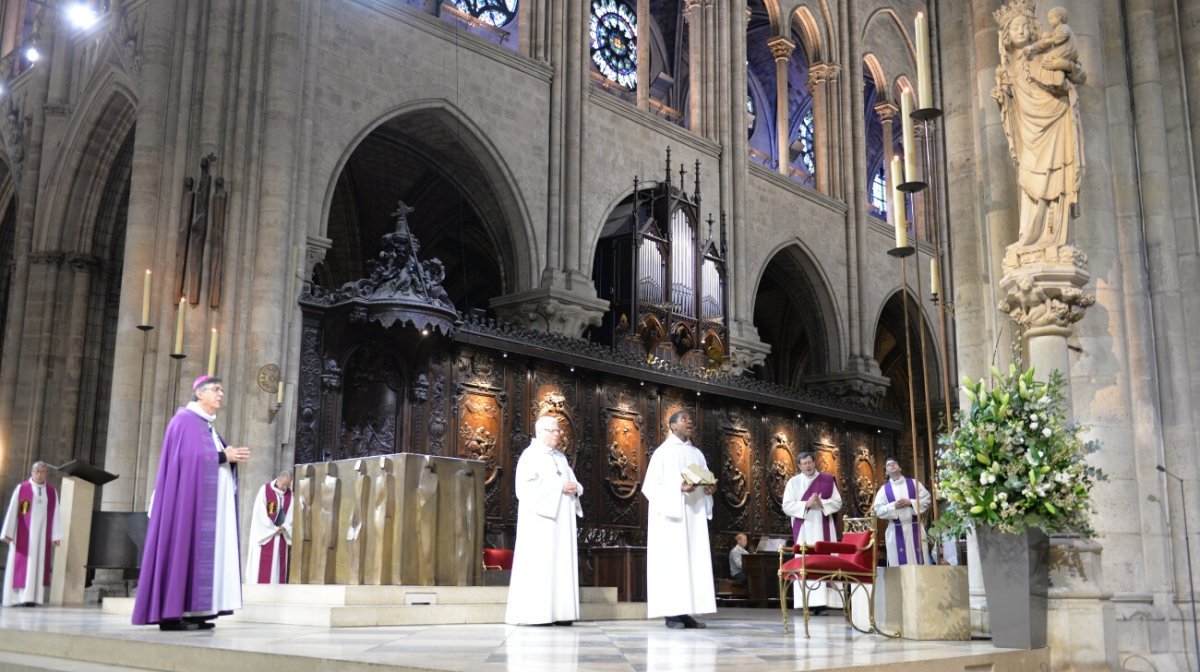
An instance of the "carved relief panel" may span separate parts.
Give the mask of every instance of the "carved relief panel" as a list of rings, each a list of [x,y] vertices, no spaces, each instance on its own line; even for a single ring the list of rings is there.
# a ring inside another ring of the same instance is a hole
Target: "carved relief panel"
[[[878,487],[877,473],[877,461],[870,437],[862,434],[850,434],[850,440],[854,446],[851,482],[847,484],[847,489],[853,493],[853,500],[850,506],[844,508],[858,516],[867,516],[872,514],[875,494]]]
[[[535,372],[534,394],[531,400],[531,416],[534,421],[544,415],[548,415],[558,419],[561,432],[559,448],[565,455],[574,470],[576,466],[578,437],[575,419],[576,414],[574,381],[565,380],[551,373],[539,370]]]

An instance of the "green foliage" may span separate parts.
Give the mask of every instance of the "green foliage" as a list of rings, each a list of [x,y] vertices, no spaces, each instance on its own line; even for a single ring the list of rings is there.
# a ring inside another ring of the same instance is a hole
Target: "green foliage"
[[[992,366],[993,386],[964,378],[963,391],[971,406],[958,412],[954,429],[939,438],[938,495],[948,502],[934,528],[939,535],[949,532],[957,534],[983,524],[1005,532],[1019,533],[1037,527],[1048,533],[1076,533],[1090,538],[1096,534],[1090,523],[1092,488],[1097,481],[1107,480],[1105,473],[1086,463],[1086,456],[1099,449],[1098,443],[1080,438],[1087,428],[1067,423],[1063,390],[1065,381],[1061,373],[1054,370],[1048,382],[1035,381],[1033,367],[1021,373],[1013,364],[1007,374]]]

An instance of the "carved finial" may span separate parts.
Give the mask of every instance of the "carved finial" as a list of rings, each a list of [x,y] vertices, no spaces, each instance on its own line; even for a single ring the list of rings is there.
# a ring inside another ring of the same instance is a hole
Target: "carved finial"
[[[665,172],[666,177],[665,180],[666,184],[669,186],[671,182],[671,149],[669,145],[666,149]]]
[[[396,219],[395,233],[403,233],[408,234],[409,230],[407,220],[407,215],[415,211],[415,208],[408,206],[401,200],[400,200],[396,209],[390,215]]]

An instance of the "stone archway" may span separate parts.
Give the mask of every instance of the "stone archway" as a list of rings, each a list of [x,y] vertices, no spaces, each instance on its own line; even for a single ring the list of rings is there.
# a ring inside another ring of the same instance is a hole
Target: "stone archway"
[[[414,234],[420,241],[422,258],[440,258],[446,269],[444,287],[458,311],[487,310],[491,299],[518,290],[523,252],[509,214],[511,197],[496,187],[485,164],[489,161],[474,150],[480,143],[458,119],[442,108],[429,108],[402,114],[377,126],[360,141],[342,167],[331,196],[326,232],[333,244],[314,275],[319,284],[332,287],[368,275],[368,263],[378,255],[382,235],[390,230],[397,205],[401,200],[414,209],[408,220]]]
[[[765,267],[755,296],[754,323],[762,340],[772,346],[760,373],[762,379],[791,387],[804,387],[806,377],[838,371],[843,358],[834,303],[814,261],[797,243],[778,250]]]
[[[898,445],[898,452],[906,473],[919,474],[922,481],[929,482],[926,466],[930,449],[928,428],[931,421],[935,435],[939,431],[942,400],[939,384],[940,376],[938,349],[930,324],[911,295],[902,291],[895,291],[884,304],[879,315],[875,332],[874,356],[883,374],[891,382],[881,401],[882,408],[896,412],[902,417],[903,428]],[[924,321],[925,358],[922,366],[921,331]],[[912,463],[914,432],[916,437],[917,465]],[[928,385],[930,415],[926,415],[925,390]],[[908,337],[905,337],[905,300],[907,304]],[[909,374],[909,359],[911,355],[911,381]]]

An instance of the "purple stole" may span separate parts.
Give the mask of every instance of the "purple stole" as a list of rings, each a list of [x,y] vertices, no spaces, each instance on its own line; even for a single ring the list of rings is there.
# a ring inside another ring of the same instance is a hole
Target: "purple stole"
[[[892,523],[896,537],[897,557],[899,565],[909,564],[907,557],[906,542],[906,535],[903,524],[897,517]],[[919,516],[915,514],[918,508],[914,507],[914,515],[910,524],[916,557],[914,564],[923,564],[920,535]],[[908,493],[907,498],[919,506],[915,483],[913,479],[905,477],[905,482]],[[888,478],[885,483],[885,495],[889,503],[894,503],[896,499],[892,484],[892,479]]]
[[[270,541],[260,547],[260,560],[258,578],[258,584],[269,583],[271,578],[272,560],[272,554],[277,552],[279,565],[282,575],[280,579],[281,583],[287,583],[288,577],[287,557],[288,543],[278,535],[273,535]],[[271,481],[265,486],[266,510],[268,518],[277,526],[285,520],[287,512],[290,508],[292,499],[292,492],[290,488],[284,493],[283,504],[281,509]]]
[[[32,510],[34,499],[34,491],[32,481],[26,480],[19,485],[17,529],[15,543],[15,550],[13,578],[13,588],[22,589],[26,587],[28,564]],[[53,523],[56,506],[56,491],[46,483],[47,506],[44,562],[43,567],[43,586],[50,586]]]
[[[819,473],[801,498],[806,501],[815,493],[823,499],[827,499],[832,495],[835,484],[834,476],[824,473]],[[822,512],[823,523],[821,529],[823,540],[828,541],[835,540],[835,534],[832,528],[833,520]],[[799,536],[805,521],[804,517],[794,517],[792,523],[794,543],[800,543]]]

